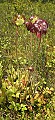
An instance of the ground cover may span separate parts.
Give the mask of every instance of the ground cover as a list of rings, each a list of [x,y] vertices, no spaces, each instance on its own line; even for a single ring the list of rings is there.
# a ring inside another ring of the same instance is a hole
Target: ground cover
[[[0,41],[1,45],[0,54],[0,61],[1,59],[0,66],[0,104],[1,108],[0,110],[1,120],[19,120],[17,119],[24,120],[49,120],[54,120],[55,118],[55,113],[54,115],[55,109],[55,90],[54,92],[55,86],[55,82],[54,77],[55,71],[54,73],[55,58],[54,60],[55,54],[55,46],[54,42],[55,38],[55,6],[54,1],[52,2],[43,2],[45,3],[38,1],[38,2],[35,0],[35,2],[31,0],[18,0],[8,1],[4,0],[4,1],[1,0],[0,5],[0,16],[1,14],[0,21]],[[48,28],[46,36],[44,34],[41,38],[40,48],[38,47],[39,45],[40,40],[33,32],[33,34],[29,32],[24,24],[23,24],[17,27],[14,23],[14,18],[17,13],[21,15],[25,16],[27,22],[32,15],[36,16],[35,15],[47,21],[48,23]]]

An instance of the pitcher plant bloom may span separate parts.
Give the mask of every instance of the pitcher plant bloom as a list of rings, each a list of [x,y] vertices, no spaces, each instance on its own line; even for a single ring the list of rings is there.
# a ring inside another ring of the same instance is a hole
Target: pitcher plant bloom
[[[25,24],[27,28],[27,30],[31,32],[36,34],[37,38],[41,38],[43,34],[46,35],[48,26],[48,22],[47,24],[46,20],[41,19],[35,16],[36,17],[32,16],[30,17],[28,22],[25,22]]]

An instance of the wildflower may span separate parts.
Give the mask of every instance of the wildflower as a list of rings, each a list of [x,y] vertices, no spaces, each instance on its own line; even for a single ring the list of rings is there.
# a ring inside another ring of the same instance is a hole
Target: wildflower
[[[30,22],[26,22],[25,24],[27,28],[27,30],[33,33],[35,33],[34,29],[34,25],[29,21]]]
[[[43,35],[41,34],[45,34],[46,36],[48,25],[48,24],[45,20],[39,19],[36,21],[35,20],[34,26],[34,30],[38,38],[39,38]]]
[[[30,17],[28,22],[25,22],[25,24],[27,28],[27,30],[33,33],[35,33],[38,38],[41,38],[42,34],[45,34],[46,36],[48,25],[48,23],[46,21],[35,16],[36,17],[32,16]]]

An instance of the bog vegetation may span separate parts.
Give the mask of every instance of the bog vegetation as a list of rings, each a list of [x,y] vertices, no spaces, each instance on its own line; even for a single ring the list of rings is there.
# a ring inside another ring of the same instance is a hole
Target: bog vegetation
[[[55,46],[54,42],[55,38],[55,7],[54,0],[50,1],[52,0],[0,0],[0,46],[1,44],[0,51],[0,119],[3,120],[55,120],[55,82],[54,78],[55,70],[54,72],[55,58]]]

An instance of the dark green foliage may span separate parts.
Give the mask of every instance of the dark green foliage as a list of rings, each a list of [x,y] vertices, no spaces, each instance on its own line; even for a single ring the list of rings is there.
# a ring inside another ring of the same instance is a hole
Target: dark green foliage
[[[55,0],[32,0],[30,1],[37,2],[42,2],[43,3],[50,2],[54,3],[55,1]]]

